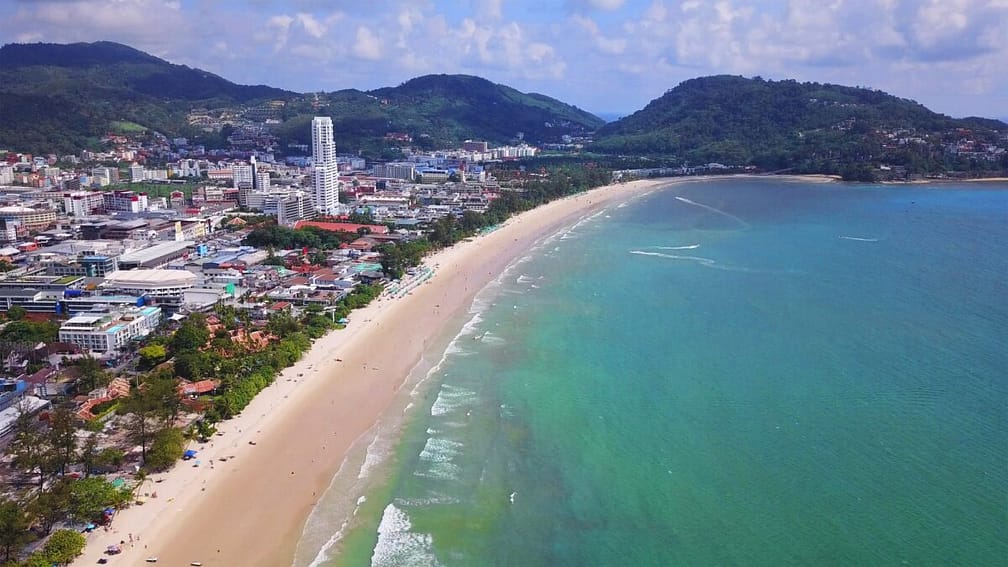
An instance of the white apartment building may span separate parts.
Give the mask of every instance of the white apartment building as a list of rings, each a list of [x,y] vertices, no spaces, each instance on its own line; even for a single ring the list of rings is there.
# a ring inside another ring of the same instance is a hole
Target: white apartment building
[[[173,164],[172,171],[173,174],[178,177],[200,177],[202,173],[199,160],[190,158],[186,159],[181,159],[177,164]]]
[[[270,175],[268,172],[262,171],[257,170],[255,174],[255,182],[254,186],[255,190],[263,192],[269,192],[271,184],[270,181]]]
[[[392,162],[383,164],[374,164],[374,176],[379,177],[397,179],[408,181],[414,181],[416,174],[416,164],[412,162]]]
[[[250,164],[234,164],[232,167],[233,178],[234,182],[234,188],[241,189],[243,185],[248,188],[252,188],[254,181],[254,167]]]
[[[88,216],[92,214],[96,211],[104,208],[104,192],[79,191],[77,192],[64,193],[63,200],[64,210],[66,214],[78,217]]]
[[[91,185],[105,186],[113,183],[118,182],[118,171],[108,167],[96,167],[91,170]]]
[[[506,146],[490,149],[489,151],[493,159],[521,158],[528,157],[533,157],[537,154],[538,150],[536,147],[523,144],[518,146]]]
[[[299,220],[314,218],[315,212],[310,194],[299,190],[282,193],[274,193],[266,196],[261,207],[262,213],[276,216],[278,224],[284,226],[292,226]]]
[[[339,156],[336,161],[340,165],[342,171],[362,171],[366,168],[366,163],[364,158],[352,156]]]
[[[136,164],[132,164],[129,168],[131,181],[135,183],[140,182],[146,180],[146,171],[143,165]]]
[[[96,353],[114,353],[123,350],[132,340],[146,336],[158,326],[162,317],[162,311],[159,307],[149,306],[96,313],[83,313],[75,316],[63,323],[59,331],[59,341],[74,344]]]
[[[146,193],[139,193],[132,191],[114,191],[102,193],[105,211],[143,212],[149,209],[148,197]]]
[[[312,123],[312,150],[314,174],[315,209],[324,214],[336,214],[339,209],[339,192],[338,165],[336,157],[336,149],[333,134],[333,125],[330,117],[314,117]]]

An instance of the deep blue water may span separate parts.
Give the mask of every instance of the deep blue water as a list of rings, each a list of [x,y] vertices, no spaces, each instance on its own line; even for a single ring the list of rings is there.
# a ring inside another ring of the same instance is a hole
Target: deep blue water
[[[603,213],[544,243],[477,300],[477,317],[456,340],[396,450],[388,483],[369,496],[370,514],[362,513],[337,564],[404,565],[1004,565],[1008,547],[1008,185],[870,186],[733,178],[679,184]]]

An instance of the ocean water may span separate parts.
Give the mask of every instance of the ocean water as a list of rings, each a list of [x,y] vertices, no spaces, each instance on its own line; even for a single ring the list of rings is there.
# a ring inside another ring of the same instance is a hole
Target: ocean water
[[[362,498],[344,485],[356,511],[312,564],[396,566],[571,565],[1004,565],[1008,557],[1008,185],[883,186],[808,183],[769,179],[722,179],[679,184],[594,216],[545,241],[478,297],[471,320],[415,392],[396,440],[384,440],[385,458],[374,472]]]

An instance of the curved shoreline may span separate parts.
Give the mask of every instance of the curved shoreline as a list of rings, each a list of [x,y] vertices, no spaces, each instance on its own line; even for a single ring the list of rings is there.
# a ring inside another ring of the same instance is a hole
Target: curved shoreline
[[[135,537],[138,543],[125,549],[119,561],[140,564],[147,556],[158,556],[161,563],[178,564],[200,561],[205,565],[290,565],[307,519],[357,440],[385,415],[429,344],[430,337],[442,334],[445,326],[465,314],[477,293],[534,243],[593,210],[680,180],[658,179],[606,186],[549,203],[510,218],[497,230],[443,250],[425,260],[427,265],[440,267],[431,278],[402,298],[383,298],[352,314],[350,326],[319,339],[302,359],[279,374],[274,385],[266,389],[236,418],[223,423],[212,442],[198,447],[201,466],[180,464],[166,473],[152,475],[138,492],[158,494],[145,504],[121,511],[110,532],[95,532],[74,565],[94,565],[106,546]]]

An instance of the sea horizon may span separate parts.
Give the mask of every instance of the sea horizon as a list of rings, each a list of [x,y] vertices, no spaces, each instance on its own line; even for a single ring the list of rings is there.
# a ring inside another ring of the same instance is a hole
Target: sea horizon
[[[991,493],[1006,496],[1006,381],[995,371],[1008,363],[997,344],[1004,339],[1008,310],[996,300],[1005,291],[1008,184],[949,184],[898,186],[808,183],[800,180],[720,178],[673,185],[627,204],[615,205],[545,239],[478,295],[459,333],[445,331],[408,380],[398,415],[362,437],[309,520],[295,565],[670,564],[892,564],[988,564],[1007,553],[1005,522]]]

